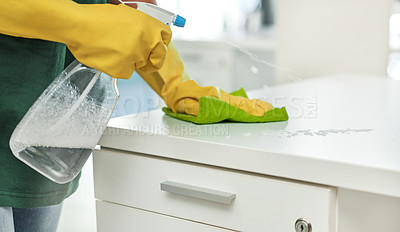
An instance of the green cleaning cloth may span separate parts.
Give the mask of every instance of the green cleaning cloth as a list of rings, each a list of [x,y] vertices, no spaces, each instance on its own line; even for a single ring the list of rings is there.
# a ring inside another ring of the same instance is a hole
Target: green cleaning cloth
[[[164,107],[163,112],[172,117],[180,119],[186,121],[192,122],[196,124],[208,124],[217,123],[223,121],[246,122],[250,123],[261,122],[266,122],[285,121],[289,118],[285,107],[279,108],[275,108],[271,110],[266,112],[263,116],[255,116],[247,113],[243,110],[217,98],[208,96],[204,96],[199,98],[199,111],[197,116],[189,115],[188,114],[174,113],[170,108]],[[246,93],[243,88],[238,90],[231,93],[232,95],[237,96],[248,98]]]

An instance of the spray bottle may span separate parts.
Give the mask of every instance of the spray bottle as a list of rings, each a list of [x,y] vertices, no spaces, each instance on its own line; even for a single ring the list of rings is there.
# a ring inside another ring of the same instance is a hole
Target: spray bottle
[[[78,175],[102,135],[115,107],[119,97],[117,80],[95,69],[86,66],[75,60],[54,80],[34,103],[14,130],[9,142],[11,150],[16,157],[38,172],[54,182],[62,184],[70,181]],[[151,4],[139,2],[121,2],[137,4],[137,9],[155,18],[168,25],[184,26],[186,20],[180,16]]]
[[[118,0],[123,4],[134,4],[136,5],[136,9],[145,13],[164,23],[169,26],[174,25],[178,27],[184,27],[185,25],[186,19],[174,13],[168,11],[153,4],[143,2],[131,1],[126,1]]]

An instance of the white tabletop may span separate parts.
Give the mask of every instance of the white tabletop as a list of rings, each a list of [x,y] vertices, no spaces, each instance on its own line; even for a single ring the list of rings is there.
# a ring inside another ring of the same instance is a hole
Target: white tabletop
[[[244,124],[227,122],[211,125],[197,125],[172,118],[157,110],[110,120],[108,127],[99,143],[101,146],[200,163],[320,184],[400,197],[400,82],[383,77],[352,75],[338,75],[291,83],[271,88],[267,88],[249,92],[249,97],[263,98],[278,107],[286,105],[290,119],[286,122]]]

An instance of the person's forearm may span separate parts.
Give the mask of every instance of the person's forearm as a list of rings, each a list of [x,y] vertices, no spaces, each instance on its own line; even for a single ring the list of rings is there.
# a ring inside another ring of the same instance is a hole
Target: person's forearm
[[[163,65],[168,45],[171,39],[171,28],[148,15],[124,5],[102,4],[79,4],[69,0],[20,0],[12,1],[0,0],[0,33],[18,37],[47,40],[66,44],[71,52],[78,61],[88,66],[106,73],[114,78],[129,78],[136,68],[141,68],[149,72],[158,70]]]
[[[37,0],[33,1],[29,0],[7,1],[0,0],[1,9],[0,16],[0,33],[8,35],[29,38],[41,39],[65,43],[73,43],[74,38],[69,38],[68,33],[64,33],[78,23],[82,23],[81,16],[85,16],[86,12],[85,8],[70,0]],[[69,14],[74,11],[74,14]],[[65,10],[67,8],[70,10]]]
[[[88,13],[85,8],[71,0],[36,0],[34,1],[28,0],[8,1],[0,0],[0,8],[2,9],[0,13],[0,33],[13,36],[47,40],[69,44],[74,43],[74,38],[68,38],[68,33],[63,33],[74,25],[85,23],[83,19]],[[133,0],[140,2],[146,2],[156,4],[156,0]],[[121,3],[117,0],[110,0],[109,3],[117,5]],[[67,8],[70,10],[65,10]]]

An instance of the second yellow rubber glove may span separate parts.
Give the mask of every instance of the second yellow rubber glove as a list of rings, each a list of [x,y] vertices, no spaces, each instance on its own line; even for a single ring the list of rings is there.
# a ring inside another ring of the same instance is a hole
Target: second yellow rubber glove
[[[65,43],[77,60],[86,65],[106,73],[115,78],[130,78],[135,69],[139,68],[146,72],[154,72],[163,66],[168,47],[172,34],[170,28],[159,21],[137,10],[124,5],[98,4],[78,4],[70,0],[26,0],[10,1],[0,0],[0,33],[13,36],[46,40]]]
[[[242,97],[231,95],[215,87],[200,87],[194,80],[190,80],[179,54],[172,42],[168,48],[167,58],[163,67],[159,70],[157,72],[149,73],[141,69],[137,70],[138,74],[156,91],[159,96],[163,98],[168,107],[174,112],[188,114],[197,116],[199,109],[199,99],[204,96],[208,96],[217,98],[243,110],[247,113],[254,116],[262,116],[274,107],[270,103],[256,99],[249,99]]]

